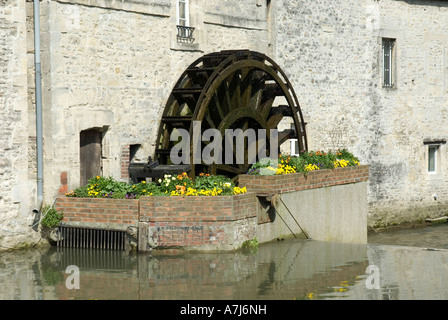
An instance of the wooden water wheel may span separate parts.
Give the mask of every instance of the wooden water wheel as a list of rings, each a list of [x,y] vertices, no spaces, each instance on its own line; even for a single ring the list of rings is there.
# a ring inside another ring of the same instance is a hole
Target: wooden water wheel
[[[174,171],[184,169],[171,164],[170,151],[177,142],[171,141],[170,137],[174,130],[185,129],[193,136],[193,121],[200,121],[202,132],[210,128],[219,130],[223,136],[226,129],[266,129],[268,139],[270,129],[276,129],[279,123],[285,116],[292,119],[293,129],[280,132],[278,136],[278,145],[291,138],[298,139],[299,151],[307,151],[307,141],[304,121],[295,92],[285,74],[274,61],[262,53],[246,50],[216,52],[204,55],[191,64],[178,79],[167,101],[159,127],[154,158],[159,167],[163,166],[167,171],[171,166]],[[203,172],[213,174],[221,174],[231,177],[247,172],[250,164],[246,156],[244,163],[195,163],[192,158],[194,153],[190,151],[189,173],[193,176]],[[201,150],[206,146],[207,142],[202,141]],[[230,152],[223,147],[223,152]]]

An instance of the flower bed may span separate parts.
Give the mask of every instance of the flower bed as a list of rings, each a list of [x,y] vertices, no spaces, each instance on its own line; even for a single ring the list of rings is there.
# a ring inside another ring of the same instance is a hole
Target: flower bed
[[[317,151],[303,152],[298,156],[291,156],[279,155],[278,159],[274,159],[266,158],[252,165],[248,172],[249,175],[277,175],[295,173],[297,172],[306,173],[313,171],[325,169],[332,169],[342,167],[360,166],[360,163],[357,157],[345,149],[341,150],[334,151],[336,152],[330,151],[326,152],[322,151]]]
[[[260,194],[271,194],[326,187],[366,181],[368,178],[369,167],[364,165],[360,165],[358,158],[344,149],[333,152],[316,151],[304,152],[297,156],[284,156],[280,155],[278,159],[265,159],[256,163],[251,167],[246,175],[239,175],[238,180],[240,185],[244,185],[248,190]]]
[[[133,199],[137,199],[142,196],[213,196],[241,194],[246,192],[246,188],[242,188],[235,186],[231,179],[221,176],[212,176],[208,174],[201,174],[193,180],[185,172],[179,175],[165,175],[164,178],[157,181],[148,183],[145,181],[135,184],[117,181],[110,177],[107,178],[99,176],[91,178],[86,185],[66,193],[66,197],[91,198]]]
[[[289,174],[272,175],[268,176],[256,175],[238,175],[239,183],[245,185],[247,190],[260,194],[278,194],[295,191],[320,188],[352,183],[356,183],[368,180],[369,171],[369,167],[365,165],[361,165],[354,167],[343,167],[332,169],[315,170],[304,174],[300,172]]]
[[[111,178],[95,177],[89,180],[89,184],[68,193],[66,197],[58,198],[55,205],[56,209],[65,212],[62,223],[80,225],[87,227],[101,227],[125,230],[130,226],[138,227],[138,245],[140,252],[156,248],[172,248],[176,247],[197,248],[208,250],[233,249],[238,248],[246,241],[259,237],[262,242],[269,241],[293,231],[280,228],[284,225],[281,219],[259,219],[270,214],[256,195],[279,195],[287,208],[291,208],[292,212],[286,212],[282,206],[275,208],[278,214],[285,218],[297,213],[296,208],[300,207],[294,201],[310,195],[298,191],[312,189],[311,198],[318,198],[321,206],[300,212],[302,222],[314,238],[346,240],[348,234],[361,233],[351,238],[364,239],[364,219],[366,212],[362,202],[353,202],[351,197],[364,197],[365,185],[347,186],[332,190],[340,190],[332,192],[322,191],[320,188],[362,182],[368,179],[369,166],[360,165],[357,158],[344,150],[333,153],[317,152],[302,153],[299,157],[280,156],[277,161],[260,162],[253,165],[247,174],[238,175],[238,187],[229,179],[222,176],[213,176],[202,174],[192,179],[185,173],[178,175],[166,175],[158,181],[133,184],[115,181]],[[342,207],[354,206],[354,210],[330,212],[319,208],[325,204],[330,205],[340,199],[346,201]],[[323,222],[328,220],[333,228],[327,228]],[[318,225],[323,226],[320,231],[315,225],[317,220],[321,221]],[[289,227],[294,226],[294,221],[288,223]],[[309,203],[300,199],[302,205]],[[343,228],[344,236],[339,234]],[[336,219],[340,224],[336,223],[331,219]],[[355,206],[360,203],[360,208]]]

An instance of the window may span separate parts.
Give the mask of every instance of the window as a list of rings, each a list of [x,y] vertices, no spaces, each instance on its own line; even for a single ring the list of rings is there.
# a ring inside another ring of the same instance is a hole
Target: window
[[[437,159],[439,147],[439,145],[428,145],[428,173],[437,173]]]
[[[290,155],[293,156],[299,156],[299,150],[298,143],[298,139],[290,139]]]
[[[193,34],[194,28],[190,26],[189,0],[177,0],[177,5],[176,9],[177,17],[177,38],[178,42],[187,43],[193,43],[194,41]]]
[[[188,0],[178,0],[177,3],[177,25],[180,26],[189,27],[190,23],[189,18],[189,5]]]
[[[394,66],[395,62],[394,55],[395,39],[387,38],[382,38],[382,57],[383,61],[382,74],[382,84],[384,88],[393,88],[394,86],[395,67]]]
[[[425,169],[428,174],[428,178],[431,180],[438,180],[443,179],[445,168],[446,159],[445,161],[446,148],[446,139],[443,138],[439,139],[435,139],[424,139],[423,143],[425,147],[425,159],[426,163],[425,165]]]

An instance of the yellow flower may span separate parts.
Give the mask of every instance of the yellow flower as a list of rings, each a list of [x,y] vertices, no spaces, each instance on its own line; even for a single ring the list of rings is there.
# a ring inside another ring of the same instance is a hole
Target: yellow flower
[[[309,171],[308,172],[310,171],[319,170],[319,166],[318,168],[315,164],[309,164],[305,167],[305,171]]]
[[[246,187],[241,188],[239,187],[235,187],[233,191],[234,194],[240,194],[245,193],[247,192]]]

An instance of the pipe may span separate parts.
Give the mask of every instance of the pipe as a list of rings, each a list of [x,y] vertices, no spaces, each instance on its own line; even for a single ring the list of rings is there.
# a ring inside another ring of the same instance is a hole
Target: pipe
[[[40,40],[40,0],[34,0],[34,47],[35,69],[35,80],[36,126],[36,139],[37,161],[37,200],[35,208],[33,212],[36,216],[39,214],[42,207],[43,197],[43,144],[42,121],[42,96],[41,73]]]

